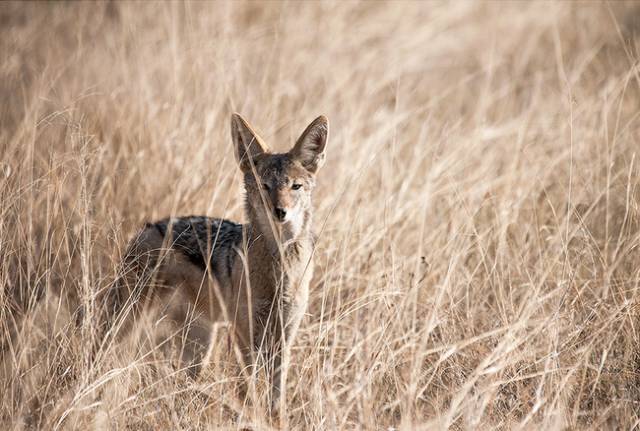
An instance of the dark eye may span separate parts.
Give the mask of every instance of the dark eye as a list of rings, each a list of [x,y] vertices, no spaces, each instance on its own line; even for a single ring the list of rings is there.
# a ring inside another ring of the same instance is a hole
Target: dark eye
[[[302,186],[301,184],[295,183],[290,187],[294,190],[297,190],[301,188]]]
[[[268,184],[264,183],[262,183],[262,185],[263,189],[268,191],[269,189],[270,191],[270,188]]]

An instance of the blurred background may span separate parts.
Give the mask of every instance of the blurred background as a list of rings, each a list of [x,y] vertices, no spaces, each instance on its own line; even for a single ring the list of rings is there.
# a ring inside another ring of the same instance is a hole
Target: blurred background
[[[282,426],[297,429],[439,429],[529,428],[533,429],[632,428],[639,424],[640,376],[638,319],[640,171],[637,158],[640,136],[640,6],[633,2],[210,2],[0,3],[0,310],[2,357],[0,417],[4,429],[117,429],[270,428],[258,406],[234,404],[228,370],[215,366],[198,381],[189,380],[174,362],[175,350],[154,348],[161,314],[152,314],[135,336],[109,348],[97,364],[89,365],[86,348],[93,333],[91,314],[76,328],[74,314],[80,303],[94,310],[96,293],[110,286],[126,242],[143,222],[169,215],[203,214],[242,220],[242,188],[231,145],[228,118],[236,110],[251,122],[274,150],[285,151],[310,121],[322,113],[331,120],[328,159],[317,180],[315,228],[319,240],[310,307],[297,340],[287,390],[288,413]]]

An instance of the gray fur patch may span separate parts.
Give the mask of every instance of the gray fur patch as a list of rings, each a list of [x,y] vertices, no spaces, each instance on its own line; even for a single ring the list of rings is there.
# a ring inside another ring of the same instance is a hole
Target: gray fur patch
[[[201,216],[189,216],[177,218],[166,219],[147,225],[155,227],[166,239],[169,234],[169,246],[185,255],[192,263],[205,271],[208,265],[216,275],[221,274],[230,275],[235,256],[234,247],[241,245],[242,237],[242,225],[228,220]]]

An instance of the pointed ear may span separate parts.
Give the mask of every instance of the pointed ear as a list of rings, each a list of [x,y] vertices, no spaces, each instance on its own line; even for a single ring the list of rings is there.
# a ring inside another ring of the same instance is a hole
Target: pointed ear
[[[302,164],[309,172],[314,173],[323,165],[325,158],[325,149],[328,137],[328,119],[324,116],[320,116],[313,121],[305,130],[297,141],[294,147],[289,153]]]
[[[251,172],[251,161],[260,155],[268,152],[269,150],[257,133],[251,127],[239,114],[233,113],[231,117],[231,132],[236,160],[243,172]]]

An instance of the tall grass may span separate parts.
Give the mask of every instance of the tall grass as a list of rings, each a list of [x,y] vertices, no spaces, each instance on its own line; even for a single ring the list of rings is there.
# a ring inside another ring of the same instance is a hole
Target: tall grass
[[[168,323],[161,303],[126,340],[108,345],[96,362],[89,361],[87,348],[94,333],[95,295],[110,286],[125,244],[142,222],[172,214],[205,214],[242,220],[242,189],[230,142],[229,117],[236,110],[252,121],[275,150],[286,150],[308,121],[323,113],[332,121],[327,164],[320,173],[316,195],[317,264],[309,308],[294,348],[287,389],[287,413],[279,425],[296,429],[493,429],[631,428],[640,424],[640,356],[638,307],[640,287],[640,69],[640,8],[634,3],[480,3],[220,2],[212,3],[0,3],[0,314],[2,349],[0,421],[2,429],[147,429],[266,428],[278,425],[264,416],[259,404],[236,401],[224,327],[220,326],[211,366],[196,381],[187,377],[178,360],[180,329]],[[76,325],[76,308],[82,304],[91,311]]]

